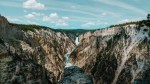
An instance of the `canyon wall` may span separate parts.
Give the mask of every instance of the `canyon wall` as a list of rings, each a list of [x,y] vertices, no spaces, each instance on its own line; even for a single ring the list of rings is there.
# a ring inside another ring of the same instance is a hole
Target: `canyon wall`
[[[68,37],[65,33],[52,31],[51,29],[46,29],[42,28],[36,29],[32,29],[31,25],[31,29],[24,29],[21,27],[14,25],[10,24],[5,17],[1,16],[0,19],[0,84],[24,84],[22,83],[31,84],[53,84],[57,83],[57,81],[61,79],[61,76],[64,69],[65,63],[65,59],[64,54],[72,50],[75,46],[72,39]],[[27,26],[23,27],[26,28],[26,27]]]
[[[70,84],[76,82],[85,83],[104,84],[129,84],[133,83],[138,84],[150,84],[150,21],[142,21],[135,23],[113,26],[109,28],[94,30],[88,32],[84,31],[76,30],[77,33],[71,34],[67,32],[73,32],[73,30],[62,32],[65,30],[58,31],[48,28],[40,26],[32,25],[20,25],[9,23],[5,17],[0,16],[0,84],[23,84],[21,83],[30,84],[54,84],[61,83],[65,83],[72,78]],[[64,69],[65,65],[65,59],[64,55],[68,52],[71,52],[72,48],[75,50],[71,53],[70,60],[73,66],[77,66],[77,68],[68,67],[68,69]],[[75,42],[75,38],[78,34],[79,36],[79,43],[76,47]],[[77,75],[73,74],[77,71]],[[82,32],[79,35],[78,31]],[[92,77],[93,81],[89,78]],[[85,81],[80,81],[82,79]]]
[[[102,29],[94,31],[88,32],[82,35],[80,35],[80,43],[72,54],[70,59],[72,64],[84,69],[86,73],[92,76],[95,84],[129,84],[133,83],[138,84],[149,84],[150,82],[150,54],[150,22],[148,21],[141,21],[141,22],[130,24],[114,26],[109,28]]]

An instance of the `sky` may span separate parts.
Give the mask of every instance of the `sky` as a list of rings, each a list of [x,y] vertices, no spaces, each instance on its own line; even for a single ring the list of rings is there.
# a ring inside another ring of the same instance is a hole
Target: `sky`
[[[39,25],[46,26],[57,29],[95,29],[104,28],[114,24],[118,24],[133,21],[137,21],[141,20],[146,19],[147,14],[150,13],[150,0],[0,0],[0,13],[1,15],[6,17],[9,21],[9,22],[21,24],[34,24]]]

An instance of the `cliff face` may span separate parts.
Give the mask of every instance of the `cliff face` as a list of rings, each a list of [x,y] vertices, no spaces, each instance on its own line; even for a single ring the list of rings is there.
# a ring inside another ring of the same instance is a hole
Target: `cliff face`
[[[82,68],[86,71],[85,72],[92,76],[95,84],[111,84],[109,83],[116,84],[128,84],[132,83],[145,84],[149,84],[150,82],[150,54],[150,28],[148,24],[150,24],[150,22],[146,21],[142,21],[137,24],[130,24],[122,26],[118,26],[99,30],[97,30],[93,32],[89,32],[80,36],[80,43],[72,54],[70,59],[73,64]]]
[[[91,75],[94,81],[94,84],[131,84],[129,83],[149,84],[150,82],[150,28],[150,21],[142,21],[138,23],[134,23],[125,25],[116,26],[109,28],[92,31],[85,33],[86,31],[81,32],[80,30],[76,30],[76,34],[67,33],[74,30],[68,30],[64,32],[64,30],[58,31],[52,29],[44,28],[41,26],[30,25],[30,26],[25,25],[19,26],[14,24],[10,24],[5,17],[0,16],[0,84],[20,84],[24,83],[31,84],[54,84],[59,82],[62,83],[68,83],[68,81],[73,81],[70,83],[92,83],[90,77]],[[80,67],[83,69],[77,68],[72,68],[70,67],[64,71],[65,62],[65,58],[64,56],[67,52],[73,49],[75,50],[71,53],[70,62],[76,66]],[[79,45],[75,47],[74,39],[78,34],[83,34],[79,36],[80,41]],[[84,70],[87,75],[83,73],[82,69]]]
[[[0,84],[16,84],[20,83],[35,84],[49,84],[53,84],[57,82],[61,77],[65,64],[65,60],[64,55],[67,52],[72,50],[75,46],[71,38],[70,38],[64,33],[59,32],[55,32],[50,29],[41,29],[43,28],[37,29],[31,29],[35,31],[32,31],[28,30],[24,31],[23,29],[13,25],[9,24],[9,23],[5,17],[1,17],[0,20]]]

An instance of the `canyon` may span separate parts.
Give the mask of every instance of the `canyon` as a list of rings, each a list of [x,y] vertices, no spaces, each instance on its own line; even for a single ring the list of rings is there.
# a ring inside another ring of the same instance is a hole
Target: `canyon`
[[[0,16],[0,84],[60,84],[94,84],[111,84],[150,84],[150,21],[145,21],[133,22],[126,24],[116,25],[106,28],[94,30],[85,30],[87,31],[81,30],[77,31],[73,34],[66,30],[57,30],[41,26],[33,25],[25,25],[10,23],[4,16]],[[66,63],[65,54],[71,52],[68,59],[70,64],[69,67],[65,67]],[[76,81],[80,76],[82,80]],[[65,83],[67,80],[71,80],[70,82]],[[79,43],[76,39],[75,38],[79,39]]]
[[[80,35],[80,43],[70,57],[71,63],[85,70],[85,72],[93,77],[94,83],[95,84],[149,84],[150,82],[150,72],[149,74],[150,68],[150,21],[139,21],[141,22],[136,22],[117,25],[107,28],[93,31]]]
[[[71,49],[75,47],[75,44],[71,41],[74,41],[64,33],[52,31],[51,29],[42,29],[24,30],[17,26],[15,26],[9,23],[5,17],[1,17],[0,20],[1,21],[0,26],[0,75],[0,82],[3,84],[9,84],[15,82],[19,83],[36,84],[56,84],[59,79],[60,79],[65,65],[65,61],[64,54],[71,50]]]

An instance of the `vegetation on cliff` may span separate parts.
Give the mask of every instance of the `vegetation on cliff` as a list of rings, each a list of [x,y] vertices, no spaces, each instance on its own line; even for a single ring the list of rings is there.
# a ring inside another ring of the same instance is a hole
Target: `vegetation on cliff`
[[[56,29],[44,26],[36,25],[31,24],[29,25],[25,24],[21,24],[9,23],[11,26],[14,26],[24,31],[35,31],[35,29],[40,30],[38,29],[43,29],[47,30],[48,29],[52,30],[56,32],[60,32],[64,33],[68,35],[69,34],[74,34],[72,35],[77,36],[85,33],[86,32],[90,31],[91,30],[79,29]]]
[[[135,24],[136,25],[142,26],[144,23],[145,25],[150,27],[150,21],[148,20],[143,20],[141,21],[130,22],[122,23],[124,24],[111,25],[110,28],[113,27],[117,27],[129,25]]]

